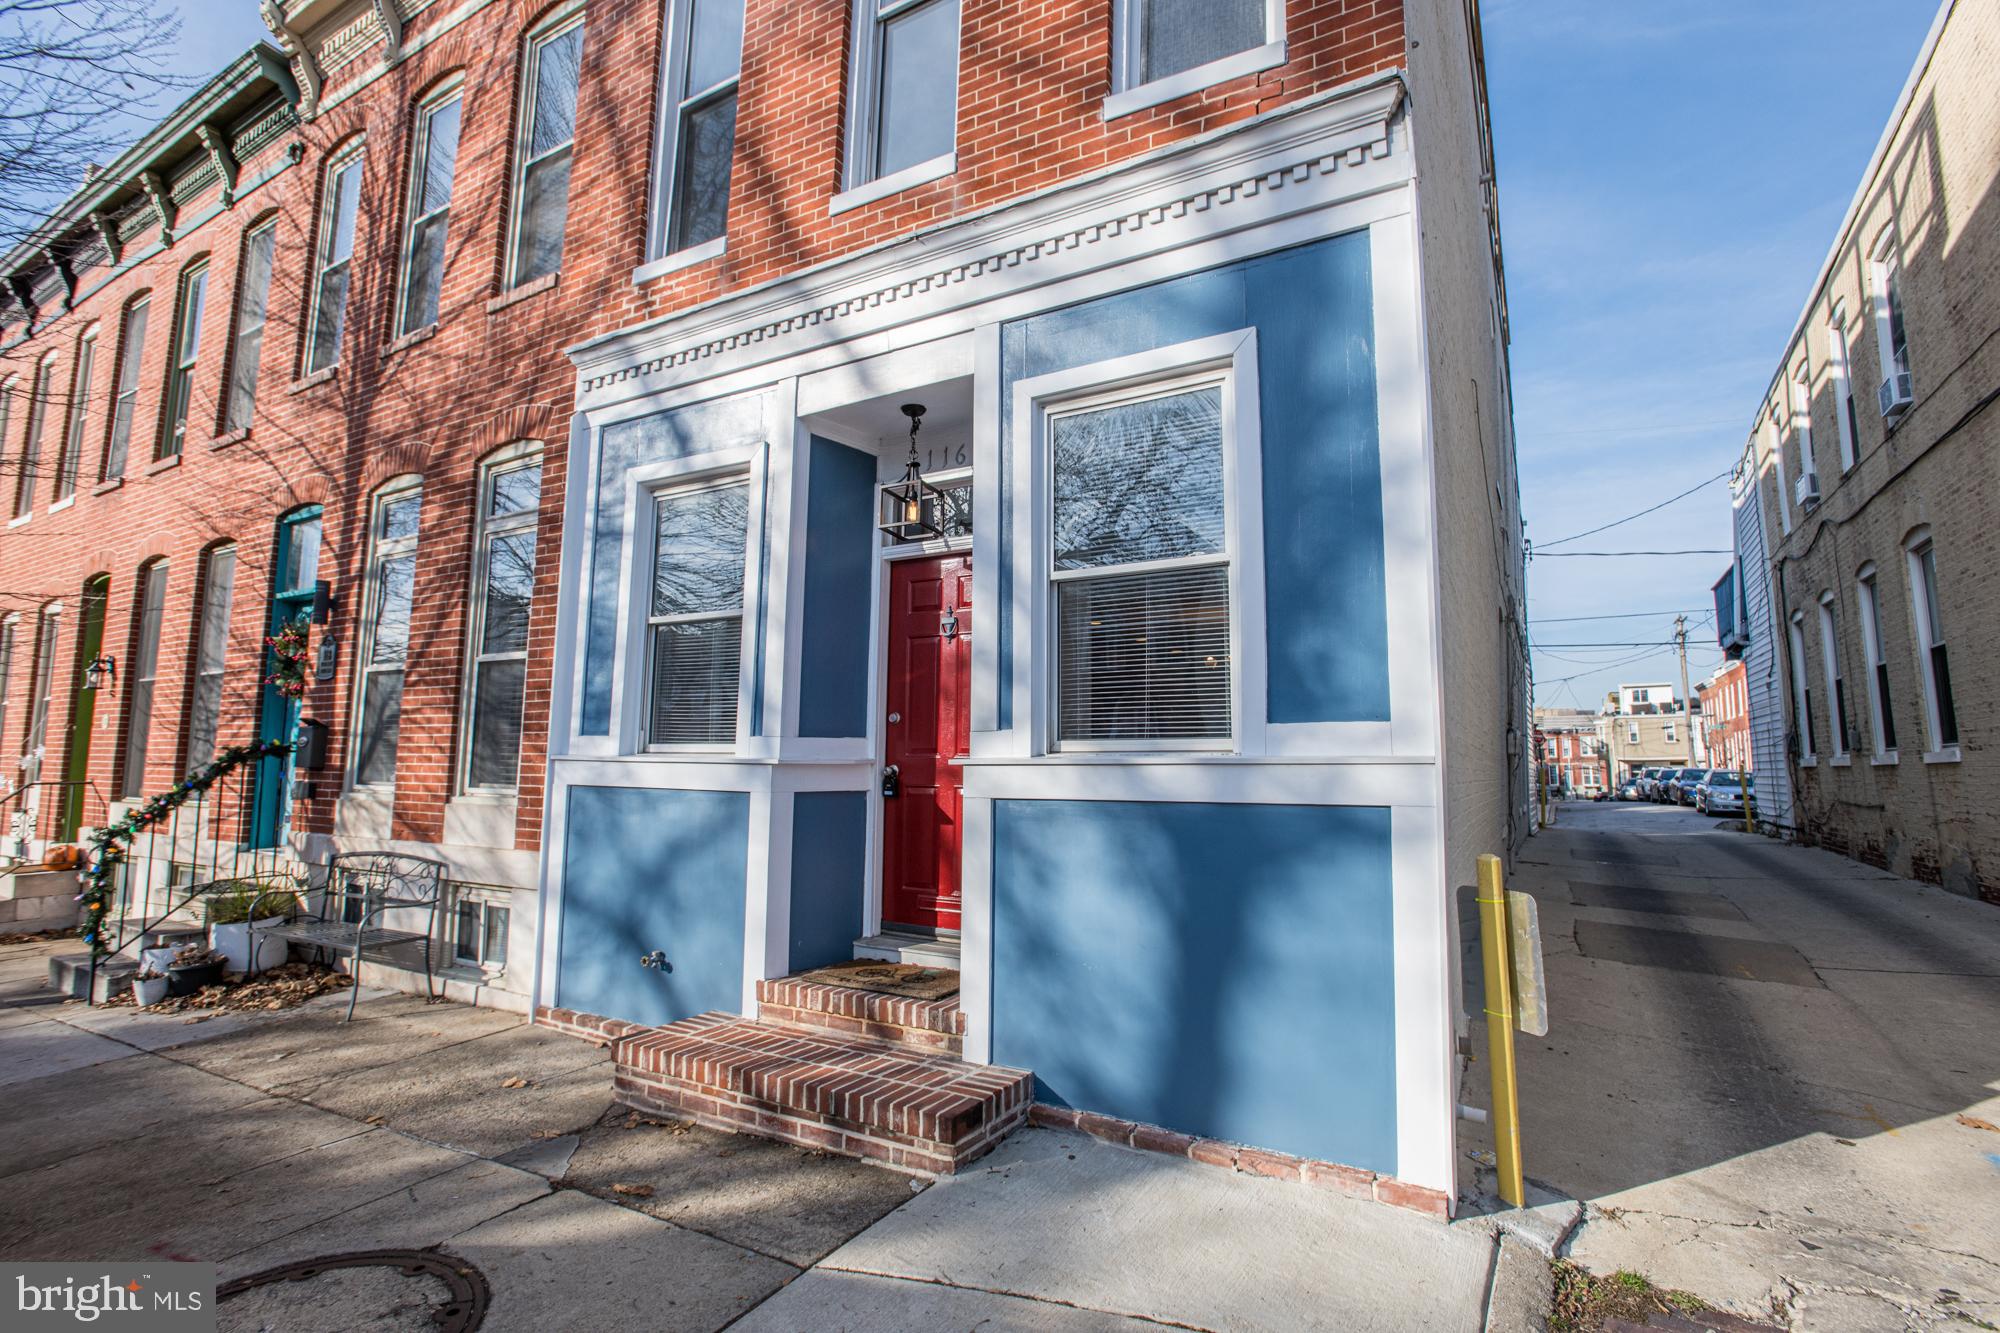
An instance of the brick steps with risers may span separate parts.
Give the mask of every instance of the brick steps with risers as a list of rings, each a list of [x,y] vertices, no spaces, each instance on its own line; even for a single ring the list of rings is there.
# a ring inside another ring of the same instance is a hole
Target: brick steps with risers
[[[613,1034],[617,1100],[640,1109],[864,1158],[928,1177],[952,1173],[986,1152],[1025,1122],[1034,1087],[1027,1071],[975,1065],[950,1057],[836,1032],[806,1030],[711,1012],[659,1028],[629,1029]]]
[[[847,987],[782,978],[758,982],[759,1014],[764,1021],[794,1027],[868,1038],[927,1052],[956,1056],[962,1054],[964,1021],[956,995],[942,1000],[919,1000]]]

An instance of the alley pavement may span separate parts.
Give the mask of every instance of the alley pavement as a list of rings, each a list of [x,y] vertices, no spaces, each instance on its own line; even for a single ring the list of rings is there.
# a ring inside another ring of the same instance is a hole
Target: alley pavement
[[[1445,1225],[1395,1208],[1041,1129],[1021,1131],[963,1175],[932,1185],[846,1158],[633,1114],[613,1105],[607,1053],[505,1013],[367,992],[351,1025],[341,993],[283,1012],[154,1015],[63,1001],[42,984],[47,955],[72,943],[0,946],[0,1259],[214,1260],[224,1281],[311,1259],[365,1250],[420,1250],[478,1269],[492,1289],[484,1330],[748,1330],[765,1333],[933,1329],[1128,1331],[1148,1328],[1388,1330],[1531,1326],[1533,1281],[1496,1293],[1496,1274],[1514,1269],[1490,1228]],[[378,1268],[263,1286],[219,1306],[223,1330],[434,1330],[431,1312],[451,1293],[435,1278]]]
[[[1551,1023],[1548,1037],[1520,1039],[1521,1131],[1528,1174],[1590,1204],[1569,1254],[1594,1271],[1633,1270],[1733,1310],[1814,1330],[1992,1327],[2000,1323],[2000,931],[2000,908],[1896,877],[1849,859],[1768,839],[1688,810],[1638,803],[1569,804],[1521,853],[1509,884],[1536,897],[1544,942]]]

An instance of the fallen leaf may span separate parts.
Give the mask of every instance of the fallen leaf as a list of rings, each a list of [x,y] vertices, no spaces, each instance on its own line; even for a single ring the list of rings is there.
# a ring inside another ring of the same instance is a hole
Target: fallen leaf
[[[532,1131],[531,1137],[537,1140],[547,1140],[562,1137],[562,1131],[551,1129],[537,1129]]]
[[[612,1187],[614,1193],[624,1196],[640,1198],[647,1198],[652,1197],[655,1191],[653,1186],[642,1184],[614,1183]]]
[[[530,1086],[529,1081],[516,1075],[507,1079],[499,1086],[510,1089],[516,1089]]]
[[[2000,1132],[2000,1126],[1981,1118],[1964,1114],[1960,1114],[1955,1117],[1959,1124],[1972,1128],[1994,1132]]]
[[[379,1125],[385,1123],[386,1116],[380,1114],[376,1114],[366,1117],[365,1122],[372,1125]]]

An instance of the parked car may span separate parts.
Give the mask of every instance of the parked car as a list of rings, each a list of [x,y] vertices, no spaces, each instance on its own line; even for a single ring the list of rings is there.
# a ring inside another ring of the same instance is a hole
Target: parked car
[[[1740,780],[1737,773],[1731,770],[1715,770],[1695,789],[1695,808],[1701,813],[1711,815],[1742,815],[1746,797],[1754,800],[1754,776],[1744,775]]]
[[[1692,805],[1694,788],[1709,775],[1710,770],[1695,768],[1683,768],[1670,771],[1663,785],[1669,801],[1677,805]]]
[[[1618,801],[1637,801],[1642,799],[1642,783],[1640,778],[1634,777],[1623,782],[1617,787],[1615,795]]]
[[[1665,782],[1677,770],[1656,767],[1645,770],[1647,777],[1644,788],[1645,798],[1655,802],[1665,801],[1668,797],[1665,788]]]

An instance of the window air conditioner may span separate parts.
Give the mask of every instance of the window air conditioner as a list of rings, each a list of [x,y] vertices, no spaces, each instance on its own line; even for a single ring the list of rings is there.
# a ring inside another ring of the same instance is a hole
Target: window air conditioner
[[[1879,393],[1880,412],[1885,419],[1892,421],[1900,417],[1911,407],[1913,400],[1912,376],[1908,371],[1891,374],[1880,386]]]

